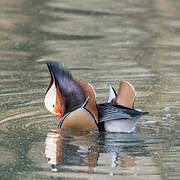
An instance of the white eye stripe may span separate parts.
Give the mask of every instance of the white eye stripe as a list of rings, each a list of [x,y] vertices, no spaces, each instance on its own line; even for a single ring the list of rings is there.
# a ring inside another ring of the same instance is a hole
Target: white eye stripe
[[[55,113],[54,110],[56,99],[56,88],[55,83],[54,81],[51,87],[48,91],[45,97],[45,98],[44,102],[47,109],[49,111],[52,113]]]

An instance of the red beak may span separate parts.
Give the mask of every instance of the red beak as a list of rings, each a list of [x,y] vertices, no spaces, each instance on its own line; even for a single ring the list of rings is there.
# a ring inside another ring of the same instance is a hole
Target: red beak
[[[61,113],[60,115],[57,115],[58,123],[59,123],[62,117]]]

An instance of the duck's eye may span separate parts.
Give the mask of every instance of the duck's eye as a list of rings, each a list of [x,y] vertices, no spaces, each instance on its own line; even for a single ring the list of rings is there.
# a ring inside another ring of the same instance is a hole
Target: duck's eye
[[[53,107],[54,109],[54,105],[53,103]]]

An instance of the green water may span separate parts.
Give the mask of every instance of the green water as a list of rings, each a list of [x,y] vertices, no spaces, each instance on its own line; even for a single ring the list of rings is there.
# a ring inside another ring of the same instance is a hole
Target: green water
[[[47,179],[91,179],[123,179],[180,180],[180,124],[180,44],[180,4],[179,0],[133,0],[102,0],[75,0],[53,0],[49,1],[43,0],[0,0],[0,7],[0,179],[4,180]],[[135,86],[137,93],[135,107],[151,113],[146,116],[142,117],[137,126],[136,134],[106,133],[101,134],[65,135],[56,135],[50,131],[57,126],[56,117],[50,114],[44,107],[44,95],[50,80],[46,65],[36,61],[43,58],[59,61],[67,67],[75,77],[89,82],[95,87],[98,102],[105,102],[108,98],[108,89],[110,84],[117,88],[120,80],[127,80]]]

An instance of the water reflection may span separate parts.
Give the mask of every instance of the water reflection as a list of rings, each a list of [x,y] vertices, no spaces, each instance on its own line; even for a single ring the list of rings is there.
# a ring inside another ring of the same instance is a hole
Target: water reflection
[[[136,134],[116,133],[89,134],[78,134],[80,135],[75,134],[63,133],[59,134],[50,132],[47,135],[45,142],[46,146],[45,147],[45,154],[49,164],[51,165],[51,170],[57,172],[74,172],[79,171],[85,172],[92,174],[92,173],[96,173],[96,167],[101,166],[99,162],[99,158],[109,156],[106,163],[108,163],[110,167],[109,175],[112,176],[120,174],[122,176],[126,176],[133,175],[134,172],[130,171],[132,167],[138,166],[138,162],[137,155],[140,159],[140,157],[148,156],[149,153],[145,145],[144,147],[143,141],[138,141],[136,138]],[[113,168],[118,168],[116,167],[126,168],[127,173],[118,172],[114,173]],[[88,168],[87,171],[84,170],[83,166]],[[77,165],[79,170],[75,170],[76,168]],[[106,159],[103,160],[106,161]]]
[[[87,172],[89,173],[93,173],[94,169],[97,165],[98,158],[99,154],[98,143],[98,135],[96,134],[87,134],[75,135],[63,133],[59,134],[53,133],[48,133],[45,142],[46,146],[45,149],[45,153],[48,160],[48,163],[51,164],[51,170],[54,171],[65,171],[67,170],[62,168],[67,165],[72,166],[87,166],[88,168]]]

